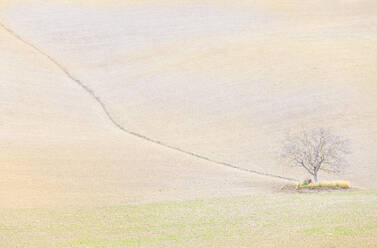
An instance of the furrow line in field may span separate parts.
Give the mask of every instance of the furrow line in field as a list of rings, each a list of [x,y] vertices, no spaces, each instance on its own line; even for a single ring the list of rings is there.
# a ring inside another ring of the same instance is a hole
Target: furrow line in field
[[[144,140],[164,147],[168,149],[188,155],[193,157],[213,163],[219,165],[235,169],[241,171],[247,172],[263,176],[285,180],[292,181],[299,181],[296,179],[282,176],[263,172],[245,168],[237,166],[233,164],[213,159],[206,156],[202,155],[179,148],[155,139],[153,139],[142,134],[129,130],[124,127],[114,119],[107,107],[99,96],[97,96],[95,92],[84,83],[73,75],[73,74],[55,59],[32,43],[28,41],[23,38],[18,34],[1,22],[0,21],[0,26],[4,29],[10,34],[14,37],[22,42],[26,45],[32,48],[45,57],[52,63],[56,66],[70,79],[79,85],[84,90],[95,99],[95,100],[101,107],[105,114],[112,124],[120,130],[130,135],[135,136]]]

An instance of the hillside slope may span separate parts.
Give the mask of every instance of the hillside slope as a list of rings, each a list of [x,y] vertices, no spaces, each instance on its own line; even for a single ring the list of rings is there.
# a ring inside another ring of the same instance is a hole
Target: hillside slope
[[[297,1],[281,4],[270,1],[217,2],[205,1],[153,1],[58,1],[50,2],[30,0],[3,3],[1,17],[5,25],[55,59],[100,97],[115,120],[127,129],[174,146],[238,166],[281,175],[299,177],[304,175],[288,170],[277,158],[281,140],[288,131],[318,126],[328,127],[351,140],[353,153],[350,158],[350,166],[341,177],[364,187],[377,187],[376,149],[377,145],[376,105],[377,93],[376,74],[377,40],[375,8],[374,1],[348,1],[304,3]],[[121,139],[117,130],[106,121],[105,115],[92,99],[92,103],[102,121],[116,134],[112,135],[95,132],[99,143],[106,144],[102,139]],[[153,148],[168,154],[166,160],[175,154],[151,144]],[[86,113],[80,94],[74,101]],[[140,140],[130,137],[126,150]],[[98,151],[85,148],[87,158]],[[198,170],[206,163],[194,160]],[[77,147],[76,141],[63,141]],[[60,121],[60,117],[52,117],[52,121]],[[159,168],[154,162],[149,168]],[[57,101],[53,94],[47,98]],[[114,163],[120,163],[112,154]],[[27,77],[35,83],[35,77]],[[72,134],[63,136],[69,140]],[[46,135],[45,131],[40,131],[41,136]],[[96,127],[102,129],[103,122]],[[1,60],[8,65],[10,61]]]
[[[242,194],[267,190],[261,185],[265,184],[265,179],[222,167],[170,151],[121,132],[111,124],[96,101],[71,80],[47,59],[31,48],[20,42],[3,30],[0,30],[0,111],[1,115],[0,132],[1,145],[0,162],[0,182],[1,208],[15,207],[78,206],[97,206],[156,201],[172,199],[189,199],[216,196]],[[271,180],[268,185],[272,186],[276,183]]]

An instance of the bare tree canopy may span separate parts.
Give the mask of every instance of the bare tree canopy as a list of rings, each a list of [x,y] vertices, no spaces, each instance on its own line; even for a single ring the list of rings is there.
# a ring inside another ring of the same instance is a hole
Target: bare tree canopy
[[[347,144],[348,142],[338,136],[332,134],[327,130],[322,128],[309,131],[302,131],[298,136],[290,136],[287,138],[283,147],[283,152],[282,156],[289,161],[290,165],[304,168],[314,178],[314,182],[318,182],[318,172],[323,171],[329,173],[338,173],[346,164],[344,157],[348,153]]]

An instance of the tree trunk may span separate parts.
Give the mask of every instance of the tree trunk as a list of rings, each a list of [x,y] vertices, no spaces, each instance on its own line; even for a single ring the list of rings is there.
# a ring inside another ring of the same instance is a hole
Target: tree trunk
[[[315,172],[313,176],[314,178],[315,183],[319,183],[318,182],[317,172]]]

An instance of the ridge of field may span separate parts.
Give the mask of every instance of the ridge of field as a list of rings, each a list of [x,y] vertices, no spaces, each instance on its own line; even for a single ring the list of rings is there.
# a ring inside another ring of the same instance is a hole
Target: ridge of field
[[[148,1],[113,1],[109,4],[99,1],[61,1],[47,2],[37,1],[24,1],[4,7],[1,15],[6,25],[61,63],[74,75],[86,84],[102,99],[117,122],[128,129],[177,147],[246,168],[287,176],[304,177],[301,173],[287,169],[278,159],[281,140],[288,131],[317,126],[330,127],[336,132],[351,140],[353,153],[350,158],[350,167],[339,177],[350,181],[354,184],[371,188],[377,187],[376,153],[377,141],[376,108],[377,86],[375,82],[377,49],[376,17],[373,11],[377,4],[372,1],[319,1],[308,3],[290,1],[286,4],[269,1],[220,2],[206,1],[159,1],[152,3]]]
[[[190,151],[184,150],[179,147],[173,146],[163,142],[159,140],[153,139],[142,134],[129,130],[125,127],[118,123],[116,119],[112,115],[109,110],[107,106],[97,94],[83,82],[75,77],[62,65],[52,57],[41,50],[38,47],[22,38],[22,37],[6,26],[2,23],[0,23],[0,26],[15,38],[20,41],[26,46],[31,48],[40,54],[39,55],[47,59],[55,66],[61,70],[65,74],[67,78],[74,82],[88,94],[92,97],[101,108],[104,114],[111,124],[118,129],[128,135],[131,135],[138,138],[155,145],[158,145],[167,149],[187,155],[197,159],[199,159],[222,166],[245,172],[247,172],[262,176],[289,181],[298,182],[298,179],[290,178],[261,171],[254,170],[240,167],[236,165],[216,160]]]
[[[0,103],[1,120],[0,127],[1,146],[0,161],[0,208],[56,207],[73,206],[104,206],[131,203],[200,198],[211,196],[228,196],[254,192],[266,191],[265,184],[271,185],[270,190],[277,186],[275,181],[217,166],[170,151],[123,133],[113,127],[95,101],[48,60],[1,29],[0,34]]]

